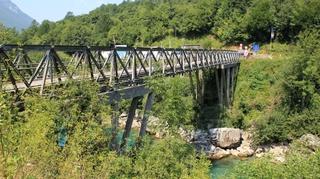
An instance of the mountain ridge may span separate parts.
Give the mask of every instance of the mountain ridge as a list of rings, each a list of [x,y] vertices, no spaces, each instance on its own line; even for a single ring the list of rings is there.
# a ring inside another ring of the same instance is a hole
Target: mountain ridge
[[[1,22],[4,26],[12,28],[16,28],[17,30],[21,30],[29,27],[34,19],[25,13],[14,3],[10,0],[0,0],[0,24]]]

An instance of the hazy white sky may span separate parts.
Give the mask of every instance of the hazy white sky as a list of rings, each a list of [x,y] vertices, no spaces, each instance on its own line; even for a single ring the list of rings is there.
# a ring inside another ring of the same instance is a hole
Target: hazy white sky
[[[12,0],[20,9],[41,23],[42,21],[46,19],[48,20],[55,21],[63,19],[68,11],[72,11],[76,15],[87,13],[92,10],[104,4],[114,3],[118,4],[122,2],[124,0]]]

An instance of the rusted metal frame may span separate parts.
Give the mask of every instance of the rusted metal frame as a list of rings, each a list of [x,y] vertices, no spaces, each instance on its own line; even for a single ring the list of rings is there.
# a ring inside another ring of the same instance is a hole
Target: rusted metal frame
[[[78,51],[77,51],[73,53],[72,56],[71,60],[69,61],[67,66],[69,66],[73,64],[75,60],[79,58],[78,56],[80,55]]]
[[[13,75],[9,66],[11,65],[7,64],[7,60],[6,62],[5,59],[3,63],[5,68],[6,68],[9,79],[11,82],[14,88],[14,91],[17,93],[19,90],[15,79]]]
[[[184,50],[181,49],[179,52],[180,52],[180,55],[182,63],[182,71],[185,72],[185,59]]]
[[[218,59],[217,55],[217,52],[216,51],[212,51],[213,65],[217,65],[218,64],[217,60],[218,62],[217,57]]]
[[[133,48],[132,53],[133,54],[132,58],[133,56],[132,60],[132,64],[131,68],[132,67],[131,71],[132,71],[131,77],[131,81],[134,82],[135,82],[135,81],[137,77],[137,62],[136,58],[137,60],[137,55],[134,50]]]
[[[205,67],[209,67],[210,66],[206,52],[207,51],[203,49],[202,51],[202,55],[206,63]]]
[[[99,80],[99,76],[101,75],[105,81],[106,79],[107,81],[107,78],[102,69],[102,65],[101,67],[99,64],[93,56],[90,50],[87,51],[87,52],[92,61],[96,67],[99,73],[99,75],[97,79],[96,78],[97,82]]]
[[[111,59],[113,54],[112,51],[109,51],[109,53],[107,59],[105,59],[104,63],[102,68],[105,68],[105,66],[109,63],[111,63]],[[101,54],[102,55],[102,54]],[[103,57],[103,56],[102,57]]]
[[[23,67],[28,73],[31,77],[32,73],[31,66],[30,67],[31,61],[25,52],[25,51],[22,50],[20,53],[20,50],[13,61],[13,63],[17,69],[20,69],[20,64],[22,59],[23,60],[25,64],[25,67]]]
[[[142,55],[143,59],[144,60],[142,60],[136,50],[135,48],[134,50],[133,50],[136,55],[137,59],[138,57],[138,61],[139,61],[141,66],[140,67],[137,74],[139,76],[142,69],[144,70],[145,74],[147,74],[148,73],[146,69],[144,64],[146,60],[144,55],[143,55],[142,51],[140,51],[140,55]]]
[[[51,63],[49,65],[50,81],[52,85],[54,82],[53,75],[54,77],[54,69],[53,71],[54,66],[54,62],[55,60],[51,58],[53,57],[50,57],[51,59]]]
[[[75,60],[78,60],[75,65],[75,68],[71,70],[73,70],[71,73],[71,78],[75,73],[77,69],[78,69],[81,64],[84,57],[84,53],[82,52],[80,53],[79,53]]]
[[[49,55],[50,51],[51,50],[48,50],[40,61],[35,71],[31,77],[28,82],[29,85],[31,86],[32,83],[39,74],[41,70],[42,69],[44,64],[46,60],[48,55]]]
[[[156,57],[153,53],[154,50],[152,49],[150,49],[151,54],[153,59],[154,59],[155,62],[158,62],[158,59]]]
[[[171,63],[169,58],[168,57],[168,56],[166,52],[169,52],[164,49],[162,50],[165,57],[165,59],[169,65],[173,73],[175,73],[175,69],[173,65]],[[166,65],[165,68],[166,70]]]
[[[161,50],[162,51],[158,51],[157,58],[159,62],[161,59],[162,65],[162,74],[165,74],[166,68],[166,62],[164,58],[163,57],[163,53],[165,53]]]
[[[40,95],[43,95],[43,93],[46,82],[47,75],[50,62],[51,62],[50,53],[47,55],[46,54],[45,63],[43,74],[42,81],[40,89]]]
[[[183,67],[183,63],[180,62],[184,59],[179,59],[181,58],[181,51],[179,51],[180,53],[180,58],[178,56],[175,49],[174,51],[173,49],[173,53],[177,60],[179,65],[180,65],[181,71],[185,70],[184,69]]]
[[[94,75],[93,67],[92,62],[91,56],[89,55],[89,51],[87,48],[84,53],[86,54],[84,55],[85,63],[86,61],[89,69],[90,75],[91,80],[95,80]]]
[[[32,64],[31,60],[28,55],[25,51],[22,51],[23,57],[23,58],[28,69],[29,70],[27,70],[30,76],[32,75],[31,62]]]
[[[113,78],[115,78],[115,83],[117,84],[119,80],[118,67],[117,62],[117,58],[116,51],[115,48],[112,52],[112,58],[113,56],[111,63],[110,75],[109,86],[113,86]]]
[[[224,53],[225,64],[228,64],[229,62],[229,54],[225,52]]]
[[[108,63],[112,64],[110,63],[112,63],[111,59],[113,55],[112,51],[110,51],[107,58],[104,58],[101,53],[101,51],[99,51],[100,58],[103,59],[103,65],[102,63],[101,68],[102,72],[105,68],[108,73],[108,69],[106,69]],[[97,80],[100,79],[100,73],[97,78]],[[104,79],[107,80],[107,77]],[[110,67],[111,69],[111,64]]]
[[[234,55],[230,52],[228,53],[229,63],[233,63],[232,60],[233,57],[231,56]]]
[[[153,51],[151,48],[149,51],[150,55],[149,60],[148,64],[149,62],[149,75],[150,77],[153,73],[153,59],[156,63],[157,61],[157,60],[154,54],[153,55]]]
[[[202,49],[196,49],[196,51],[197,57],[200,62],[201,66],[201,68],[205,67],[204,60],[202,52],[201,54]]]
[[[235,63],[235,53],[233,51],[231,54],[231,62],[234,63]]]
[[[98,50],[97,53],[98,57],[97,58],[98,60],[97,61],[99,64],[102,69],[102,67],[103,65],[105,60],[107,60],[102,56],[101,51],[102,50]]]
[[[211,50],[209,50],[208,53],[210,60],[209,59],[210,66],[213,66],[214,65],[213,56],[213,51]]]
[[[2,54],[2,59],[0,55],[0,63],[2,61],[4,66],[7,71],[9,78],[9,79],[14,87],[15,92],[18,92],[18,87],[16,83],[16,81],[12,73],[11,69],[20,77],[27,88],[29,88],[30,87],[28,83],[21,73],[19,71],[15,66],[9,59],[10,59],[6,53],[0,48],[0,54]],[[0,73],[2,73],[1,71]],[[1,78],[0,80],[2,80]]]
[[[226,52],[224,52],[224,64],[228,64],[229,62],[228,53]]]
[[[117,61],[116,59],[116,63],[119,62],[121,66],[126,73],[129,78],[130,74],[128,71],[128,70],[122,61],[119,55],[116,50],[114,52],[117,60],[118,59]],[[118,77],[118,81],[120,79],[118,75],[117,79]]]
[[[176,62],[175,64],[176,61],[173,54],[173,50],[169,50],[165,51],[168,53],[169,60],[170,58],[172,60],[173,68],[173,74],[176,74]]]
[[[61,72],[59,68],[60,61],[59,63],[60,59],[61,60],[59,56],[58,57],[58,53],[57,55],[53,49],[52,55],[54,59],[53,60],[53,68],[51,66],[51,69],[53,69],[54,68],[58,78],[58,83],[62,82],[61,81]],[[69,79],[69,75],[65,67],[63,66],[61,66],[62,69],[67,75]],[[53,71],[52,71],[51,76],[52,79],[53,77]],[[50,80],[53,81],[53,80],[54,79]],[[62,61],[61,63],[63,64]]]
[[[190,55],[192,59],[192,60],[195,64],[196,65],[196,69],[199,69],[198,59],[196,57],[195,59],[194,52],[196,50],[190,50]],[[192,63],[192,62],[191,61],[191,63]]]
[[[73,78],[72,77],[72,76],[68,71],[67,67],[66,67],[57,53],[56,50],[52,49],[51,52],[51,53],[54,58],[54,65],[55,69],[59,76],[61,73],[61,72],[59,68],[59,64],[61,69],[62,69],[69,79]]]
[[[14,59],[13,62],[14,65],[18,64],[20,61],[20,56],[21,58],[20,53],[19,51],[18,53]]]
[[[127,51],[125,56],[122,58],[126,60],[125,63],[125,67],[132,68],[133,62],[131,61],[134,56],[132,55],[134,55],[131,51]],[[125,71],[124,68],[123,68],[120,74],[119,78],[121,78],[123,75]],[[122,60],[119,55],[119,59],[122,63]],[[127,76],[130,77],[130,75]],[[130,55],[127,55],[128,54]]]
[[[223,52],[218,51],[218,62],[219,64],[223,64],[223,55],[222,54]]]
[[[144,49],[137,48],[136,47],[135,52],[140,60],[138,61],[142,61],[140,63],[144,65],[145,65],[145,64],[147,60],[147,55],[149,54],[146,54],[146,56],[144,55],[142,50]],[[143,69],[142,65],[140,65],[138,70],[137,72],[137,76],[140,76],[141,74],[141,70]],[[146,69],[145,72],[146,75],[148,73]]]
[[[192,64],[190,57],[190,55],[188,59],[187,54],[188,51],[184,50],[183,49],[183,54],[189,66],[189,70],[191,71],[193,69]]]

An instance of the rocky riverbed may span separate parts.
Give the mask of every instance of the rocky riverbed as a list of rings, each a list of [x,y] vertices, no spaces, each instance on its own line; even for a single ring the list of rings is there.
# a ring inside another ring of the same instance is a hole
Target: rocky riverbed
[[[216,160],[231,156],[234,157],[245,158],[254,156],[255,157],[261,157],[267,155],[271,156],[274,162],[285,162],[285,156],[289,149],[289,144],[287,143],[274,144],[259,146],[253,146],[253,134],[248,131],[244,131],[240,129],[232,128],[214,128],[207,130],[202,130],[190,131],[180,128],[178,132],[184,140],[194,145],[197,151],[203,152],[207,155],[209,159]],[[151,116],[149,120],[147,131],[148,133],[153,135],[157,138],[160,138],[166,135],[167,127],[165,124],[160,124],[158,118]],[[308,134],[301,137],[300,140],[306,146],[312,150],[320,147],[320,139],[316,136]],[[140,122],[141,120],[137,115],[133,123],[133,128],[140,128]],[[124,127],[126,119],[126,114],[122,114],[120,120],[120,127]]]
[[[230,156],[242,158],[252,157],[253,156],[259,158],[267,155],[271,157],[272,161],[277,163],[281,162],[285,162],[286,155],[290,149],[289,143],[283,143],[266,145],[256,146],[253,145],[253,137],[252,133],[238,129],[232,128],[214,128],[207,131],[201,130],[195,131],[189,141],[191,143],[195,146],[198,151],[202,151],[206,153],[209,159],[218,160]],[[301,137],[298,141],[310,150],[315,152],[320,146],[320,138],[314,135],[310,134],[306,134]]]

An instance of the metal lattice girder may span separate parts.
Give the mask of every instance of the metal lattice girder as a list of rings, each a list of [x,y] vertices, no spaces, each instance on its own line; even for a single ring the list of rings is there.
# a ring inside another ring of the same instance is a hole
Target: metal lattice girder
[[[23,88],[33,88],[40,87],[41,94],[46,86],[56,84],[71,78],[75,80],[95,80],[101,83],[104,83],[111,88],[124,84],[124,86],[141,83],[145,77],[157,74],[161,74],[165,76],[170,75],[183,74],[187,72],[208,68],[223,68],[239,64],[240,55],[237,51],[223,50],[172,48],[118,47],[112,48],[105,46],[76,46],[58,45],[54,46],[50,45],[21,45],[10,44],[0,46],[0,51],[2,55],[1,62],[5,69],[1,69],[1,74],[5,72],[10,73],[15,72],[16,75],[8,76],[13,79],[2,85],[2,90],[12,91],[16,91]],[[42,57],[33,55],[43,53]],[[5,54],[13,54],[13,56],[8,56]],[[19,80],[14,78],[18,76]]]

